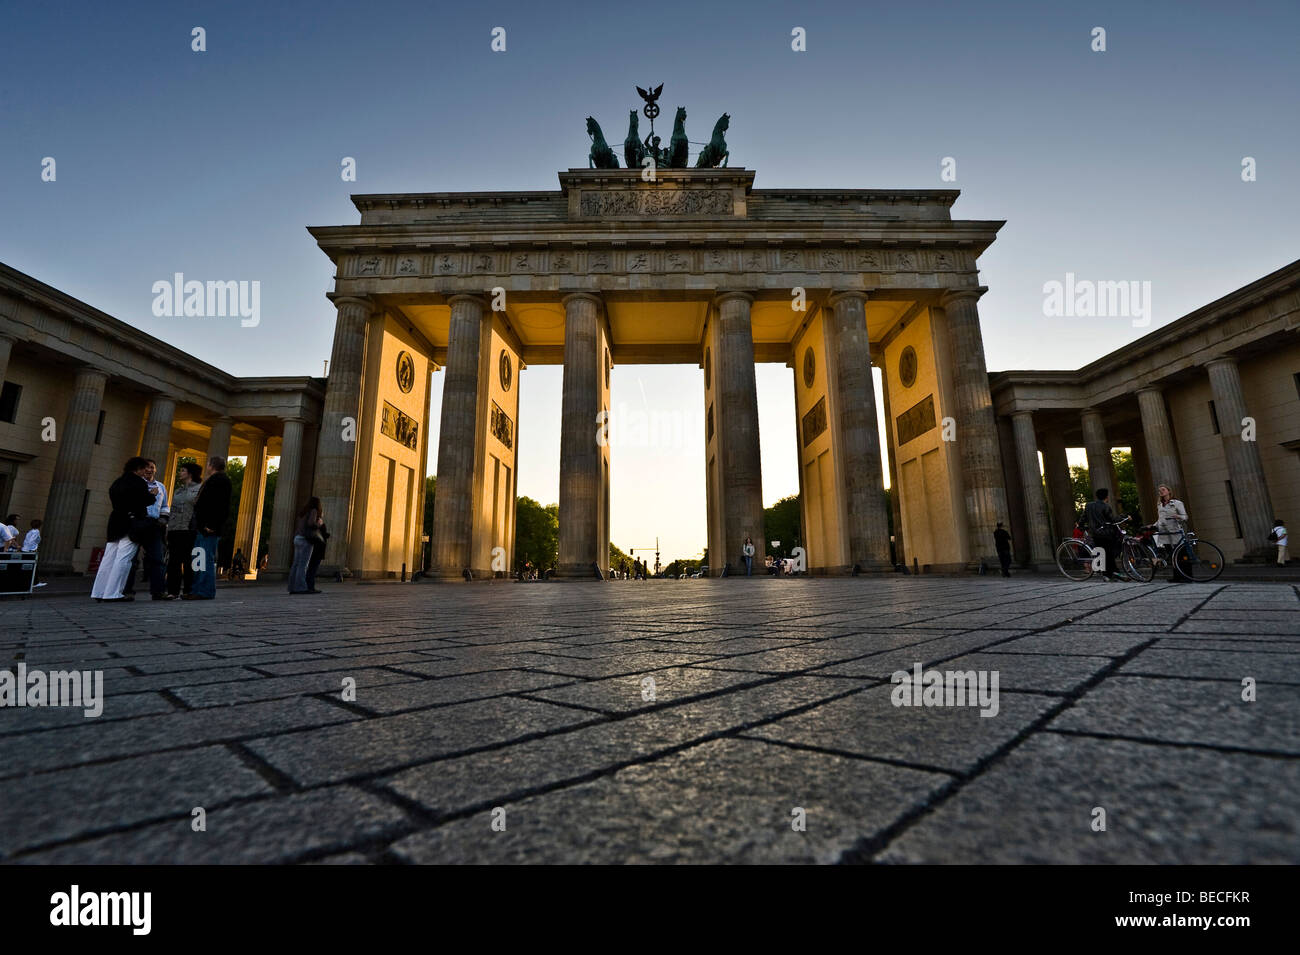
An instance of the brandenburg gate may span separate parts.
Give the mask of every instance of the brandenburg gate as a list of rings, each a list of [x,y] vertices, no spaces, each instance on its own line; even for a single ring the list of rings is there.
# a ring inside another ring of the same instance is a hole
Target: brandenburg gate
[[[810,573],[839,574],[891,569],[884,467],[890,469],[900,561],[953,571],[993,559],[993,530],[1008,508],[979,322],[977,260],[1004,223],[952,219],[955,190],[754,189],[755,171],[739,168],[598,168],[561,171],[558,191],[354,195],[361,223],[309,230],[337,268],[331,300],[338,311],[314,481],[333,534],[326,563],[360,577],[383,577],[420,564],[431,375],[444,374],[430,575],[453,578],[513,569],[514,523],[522,374],[532,364],[563,364],[558,576],[591,577],[593,564],[608,571],[610,448],[601,436],[610,404],[610,371],[616,363],[691,363],[703,368],[708,531],[711,574],[736,564],[746,535],[763,542],[763,518],[755,362],[780,362],[793,370],[804,541]],[[872,366],[882,369],[888,454],[881,454]]]

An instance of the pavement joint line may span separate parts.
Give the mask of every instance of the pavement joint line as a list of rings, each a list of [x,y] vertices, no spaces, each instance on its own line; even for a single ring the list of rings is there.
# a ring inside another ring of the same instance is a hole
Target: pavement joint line
[[[1114,734],[1097,731],[1076,730],[1065,728],[1046,728],[1044,732],[1070,737],[1129,742],[1147,745],[1214,752],[1226,755],[1248,755],[1288,761],[1294,761],[1298,753],[1282,750],[1264,749],[1194,741],[1184,741],[1126,734]]]
[[[6,774],[0,764],[0,782],[50,774],[75,769],[106,765],[127,760],[170,753],[181,753],[198,748],[217,745],[227,745],[316,730],[360,722],[359,720],[346,720],[341,719],[300,727],[278,733],[263,731],[235,736],[224,736],[194,741],[183,744],[89,759],[78,762]],[[138,714],[115,722],[120,725],[136,720],[180,715],[179,711],[166,713]],[[32,731],[29,735],[62,730],[70,727],[50,727],[45,729]],[[240,706],[256,705],[262,701],[257,701]],[[199,707],[189,713],[201,712]]]
[[[841,864],[871,864],[874,858],[890,844],[923,819],[932,814],[970,784],[981,777],[1032,736],[1045,729],[1050,722],[1069,709],[1080,699],[1153,641],[1134,648],[1123,657],[1114,658],[1108,666],[1102,668],[1030,723],[1008,741],[976,761],[973,767],[929,799],[905,812],[890,825],[877,831],[874,835],[863,837],[841,854]]]
[[[895,767],[944,775],[953,779],[961,778],[961,771],[935,765],[910,761],[891,757],[865,754],[842,750],[831,747],[821,747],[796,741],[782,740],[759,736],[751,736],[743,732],[738,738],[750,740],[791,749],[864,762],[877,763]]]
[[[162,688],[151,692],[155,692],[169,702],[177,711],[191,711],[196,709],[174,694],[170,688]]]

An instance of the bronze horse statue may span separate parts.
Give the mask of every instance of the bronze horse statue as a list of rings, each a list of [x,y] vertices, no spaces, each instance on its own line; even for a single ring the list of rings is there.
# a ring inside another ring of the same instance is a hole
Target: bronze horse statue
[[[615,169],[619,167],[616,156],[605,140],[602,130],[596,120],[592,117],[588,117],[586,121],[588,134],[592,137],[592,144],[589,156],[589,168],[608,169]]]
[[[624,155],[626,167],[630,169],[639,169],[646,154],[645,147],[639,136],[639,122],[637,110],[633,109],[630,114],[628,134],[624,144]]]
[[[696,168],[726,167],[729,154],[724,135],[729,127],[729,115],[724,113],[715,125],[711,140],[700,152],[696,164]]]
[[[684,128],[684,124],[687,114],[685,108],[678,106],[674,126],[668,152],[670,168],[686,168],[688,164],[688,153],[689,145]]]

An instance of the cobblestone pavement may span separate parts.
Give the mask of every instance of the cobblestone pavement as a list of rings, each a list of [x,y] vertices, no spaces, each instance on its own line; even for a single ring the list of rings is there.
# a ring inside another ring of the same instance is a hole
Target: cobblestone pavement
[[[667,581],[553,584],[333,585],[320,597],[291,597],[268,586],[224,589],[216,601],[104,606],[73,597],[7,603],[0,669],[102,669],[106,701],[98,719],[71,708],[0,708],[0,859],[10,863],[471,862],[1300,862],[1300,597],[1292,584],[1073,584],[1052,578]],[[999,673],[997,715],[973,706],[894,706],[891,673],[915,666]],[[204,809],[207,831],[193,831],[194,808]],[[1243,701],[1244,678],[1255,680],[1255,702]]]

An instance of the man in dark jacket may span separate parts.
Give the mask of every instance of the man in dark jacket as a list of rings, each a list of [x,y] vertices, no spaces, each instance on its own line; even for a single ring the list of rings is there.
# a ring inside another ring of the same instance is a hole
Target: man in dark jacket
[[[209,461],[199,493],[195,500],[192,526],[195,532],[195,547],[202,550],[201,559],[195,556],[195,577],[192,592],[181,599],[214,599],[216,589],[216,561],[221,532],[229,512],[232,494],[231,482],[225,472],[226,462],[222,457],[212,457]]]
[[[1011,536],[1005,528],[1002,522],[998,522],[994,531],[995,547],[1001,567],[1002,577],[1010,577],[1009,569],[1012,561]]]
[[[1108,580],[1114,581],[1121,579],[1117,574],[1121,542],[1121,533],[1116,525],[1121,519],[1108,502],[1109,491],[1105,487],[1095,491],[1095,500],[1088,503],[1084,511],[1085,520],[1094,541],[1103,548],[1105,555],[1105,565],[1102,575]]]
[[[148,509],[155,499],[144,476],[149,462],[143,457],[133,457],[125,463],[122,474],[110,487],[109,494],[112,507],[107,528],[107,543],[92,589],[93,599],[114,602],[135,599],[123,593],[139,545],[136,539],[143,537],[143,530],[149,522]]]

